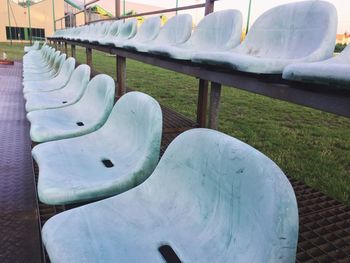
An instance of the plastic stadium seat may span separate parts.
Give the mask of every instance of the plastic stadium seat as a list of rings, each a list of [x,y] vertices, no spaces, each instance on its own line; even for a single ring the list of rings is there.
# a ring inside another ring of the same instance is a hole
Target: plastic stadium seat
[[[47,46],[40,52],[31,52],[27,54],[28,56],[23,57],[23,71],[29,71],[35,69],[35,70],[41,68],[46,68],[51,66],[50,63],[53,59],[52,56],[54,56],[55,52],[59,52],[60,51],[55,51],[55,49]]]
[[[33,142],[42,142],[56,140],[78,136],[93,132],[102,126],[105,122],[113,106],[115,84],[113,79],[106,75],[102,74],[96,76],[90,81],[82,98],[75,104],[62,108],[44,110],[32,111],[27,114],[27,119],[31,122],[30,135]]]
[[[240,11],[236,10],[225,10],[212,13],[206,16],[202,19],[194,30],[190,38],[185,43],[178,45],[166,44],[168,45],[162,45],[162,44],[151,47],[148,52],[159,55],[170,57],[175,59],[190,60],[195,53],[201,51],[224,51],[235,47],[240,43],[242,32],[242,15]]]
[[[24,81],[35,80],[46,80],[51,79],[57,76],[59,73],[66,59],[66,54],[61,54],[57,56],[56,55],[53,62],[52,67],[45,70],[28,71],[24,71],[23,74],[23,79]]]
[[[113,22],[111,26],[110,25],[109,30],[107,33],[103,38],[97,39],[97,41],[99,44],[106,45],[107,43],[111,43],[113,40],[119,33],[120,28],[123,23],[121,20],[116,20],[118,21]]]
[[[88,83],[90,79],[90,66],[82,64],[78,66],[73,72],[66,86],[61,89],[48,92],[31,92],[26,94],[26,103],[25,107],[27,112],[37,110],[49,109],[66,107],[75,103],[82,97],[86,89]]]
[[[27,53],[34,50],[39,50],[40,46],[40,45],[39,41],[35,41],[33,45],[31,46],[25,46],[24,48],[24,52]]]
[[[110,20],[105,22],[99,22],[93,25],[95,25],[93,34],[91,34],[83,41],[86,42],[97,42],[98,39],[105,37],[108,31],[109,27],[111,24]]]
[[[49,204],[65,204],[100,199],[124,192],[138,185],[148,178],[158,163],[159,157],[162,132],[162,114],[159,104],[152,98],[145,94],[137,92],[130,92],[121,97],[116,104],[105,125],[95,132],[75,138],[45,143],[34,148],[32,153],[39,166],[40,178],[38,184],[39,199],[43,202]]]
[[[269,74],[281,74],[285,66],[292,63],[299,62],[307,62],[324,60],[332,56],[335,41],[337,25],[337,12],[334,6],[330,3],[323,1],[305,1],[282,5],[271,9],[266,12],[256,20],[242,44],[228,52],[200,52],[194,55],[192,60],[199,63],[224,66],[234,70],[256,73]]]
[[[111,38],[110,41],[106,41],[106,45],[116,46],[118,43],[119,42],[123,42],[134,37],[137,31],[137,19],[135,19],[133,18],[126,21],[120,25],[119,33],[117,34],[115,38]]]
[[[152,17],[147,19],[143,22],[138,30],[137,34],[133,38],[125,40],[126,41],[119,41],[114,43],[116,47],[121,47],[134,43],[138,43],[147,42],[152,40],[156,38],[159,33],[161,25],[161,21],[159,16],[155,16],[157,17]]]
[[[319,62],[309,63],[300,63],[292,64],[286,67],[283,72],[283,78],[285,79],[306,82],[317,83],[335,86],[340,86],[349,89],[350,87],[350,45],[338,55],[327,60]]]
[[[298,211],[294,191],[287,178],[274,162],[258,151],[242,142],[219,132],[206,129],[194,129],[181,134],[170,144],[153,173],[143,184],[120,195],[63,212],[49,219],[43,227],[42,238],[52,263],[71,262],[200,262],[216,263],[237,262],[261,263],[272,262],[295,263],[298,234]],[[164,254],[171,249],[176,253],[180,261],[164,260],[160,252]],[[96,174],[99,181],[105,176]],[[71,179],[67,172],[67,186]],[[47,162],[44,170],[51,165]]]
[[[159,45],[168,45],[174,44],[174,45],[183,43],[188,40],[191,34],[192,28],[192,19],[191,15],[187,14],[180,14],[182,15],[177,15],[169,19],[167,23],[161,28],[159,34],[154,40],[146,42],[139,43],[133,42],[123,46],[124,48],[129,49],[136,50],[140,52],[147,52],[152,46]]]
[[[42,91],[40,92],[51,91],[63,88],[67,83],[70,78],[73,71],[74,71],[75,65],[75,59],[71,57],[64,62],[60,71],[57,76],[51,79],[46,80],[24,81],[23,84],[24,86],[23,93]]]

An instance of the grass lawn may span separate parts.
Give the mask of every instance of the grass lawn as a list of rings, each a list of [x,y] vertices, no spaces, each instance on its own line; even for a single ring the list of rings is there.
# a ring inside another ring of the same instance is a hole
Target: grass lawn
[[[254,94],[225,86],[222,91],[222,96],[219,120],[219,130],[237,138],[253,146],[268,156],[277,163],[286,174],[303,182],[345,203],[350,204],[350,119],[323,112]],[[145,92],[156,98],[159,102],[195,120],[195,115],[197,95],[197,80],[188,76],[133,61],[127,60],[127,85],[137,90]],[[115,77],[115,58],[100,52],[93,52],[93,65],[95,70],[105,73]],[[4,50],[8,52],[9,58],[20,58],[23,53],[23,47],[19,45],[9,48],[8,44],[0,44],[0,53]],[[80,63],[85,63],[85,54],[83,49],[77,49],[77,56]]]

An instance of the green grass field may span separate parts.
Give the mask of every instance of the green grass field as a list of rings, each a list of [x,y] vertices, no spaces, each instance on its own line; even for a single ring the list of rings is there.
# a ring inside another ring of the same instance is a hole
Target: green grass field
[[[219,130],[237,138],[253,146],[268,156],[277,163],[286,174],[303,182],[345,203],[350,204],[350,119],[257,95],[229,87],[224,87],[222,93],[221,107],[219,119]],[[160,103],[173,109],[195,120],[195,115],[197,95],[197,79],[130,60],[127,60],[127,85],[137,90],[145,92],[156,98]],[[93,52],[93,66],[95,70],[115,77],[115,58],[99,52]],[[17,45],[11,47],[7,44],[0,44],[0,52],[6,51],[11,59],[20,59],[23,54],[23,46]],[[85,54],[83,49],[78,49],[77,56],[80,63],[85,63]]]

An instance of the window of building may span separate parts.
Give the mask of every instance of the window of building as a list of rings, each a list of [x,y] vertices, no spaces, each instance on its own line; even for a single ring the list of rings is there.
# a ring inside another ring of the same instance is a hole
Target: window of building
[[[29,28],[19,27],[11,27],[6,26],[6,34],[7,40],[30,40],[30,32],[33,40],[41,40],[45,38],[45,29],[37,28],[31,28],[31,32]]]

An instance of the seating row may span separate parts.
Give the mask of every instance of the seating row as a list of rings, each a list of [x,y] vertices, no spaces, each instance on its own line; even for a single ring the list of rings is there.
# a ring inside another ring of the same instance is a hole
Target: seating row
[[[337,71],[337,75],[332,78],[332,82],[348,85],[347,79],[350,63],[343,64],[342,70],[338,71],[339,60],[332,60],[329,64],[327,59],[332,57],[334,48],[337,24],[337,12],[333,5],[325,1],[316,1],[312,0],[282,5],[271,9],[260,16],[252,26],[247,36],[240,45],[242,22],[242,17],[240,12],[236,10],[225,10],[212,13],[202,19],[191,35],[192,27],[192,20],[190,15],[186,14],[173,17],[161,28],[159,16],[147,19],[137,31],[137,22],[134,18],[124,21],[113,21],[99,22],[86,26],[56,31],[52,39],[62,39],[89,42],[102,45],[109,45],[120,48],[183,60],[191,60],[196,63],[221,67],[227,67],[233,70],[264,74],[280,74],[285,70],[284,79],[298,80],[298,72],[292,69],[299,66],[294,63],[306,63],[312,78],[313,75],[319,75],[318,64],[314,69],[314,64],[309,65],[310,62],[317,62],[327,60],[325,67],[331,68],[330,72]],[[327,79],[327,75],[322,75],[320,79]],[[289,71],[293,71],[293,77],[290,75]],[[293,65],[291,70],[288,65]],[[348,53],[343,55],[349,57]]]
[[[113,108],[114,86],[113,79],[106,75],[98,75],[90,80],[90,68],[86,65],[75,66],[75,61],[45,45],[40,50],[28,52],[24,57],[24,74],[28,76],[41,70],[46,73],[40,81],[40,74],[35,75],[36,80],[24,80],[24,91],[31,128],[31,139],[42,138],[43,143],[33,147],[32,154],[39,167],[38,194],[41,201],[48,204],[65,204],[99,200],[103,200],[66,211],[51,218],[43,227],[42,238],[51,262],[162,262],[163,249],[172,249],[183,262],[294,262],[298,235],[298,213],[295,195],[290,183],[278,166],[266,156],[244,143],[220,132],[206,129],[194,129],[181,134],[171,143],[158,164],[162,126],[162,112],[156,100],[141,92],[130,92],[120,98]],[[89,126],[96,121],[100,123],[92,129],[82,132],[81,127]],[[76,133],[71,132],[72,125],[77,127]]]
[[[40,44],[39,41],[35,41],[32,46],[25,46],[24,48],[24,52],[26,53],[33,50],[38,50],[40,48]]]

